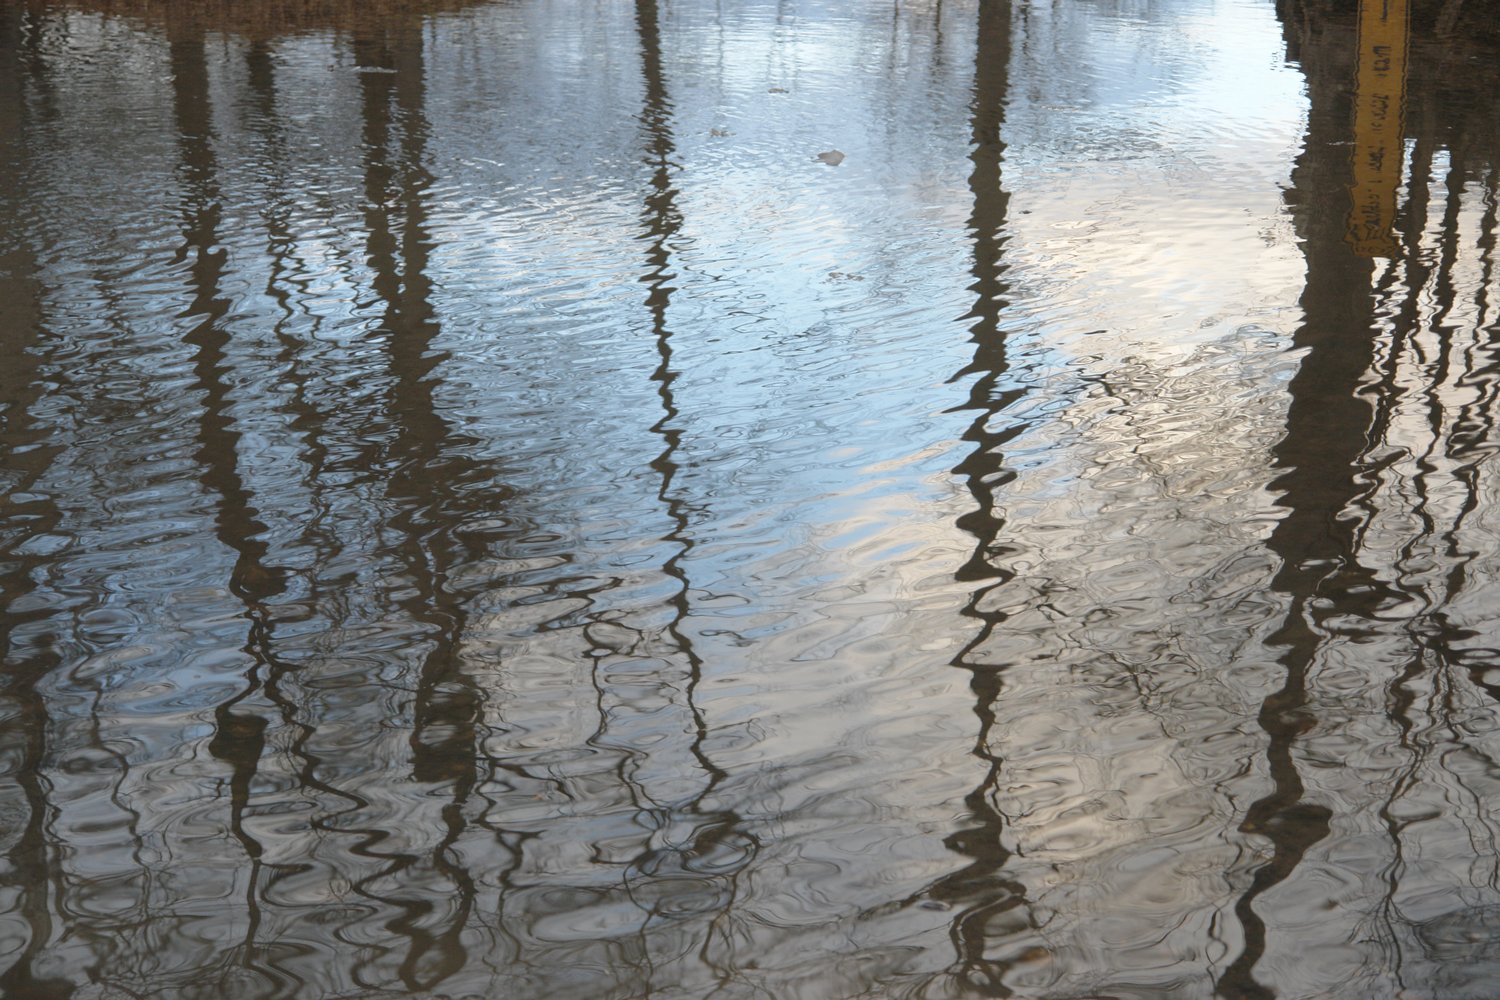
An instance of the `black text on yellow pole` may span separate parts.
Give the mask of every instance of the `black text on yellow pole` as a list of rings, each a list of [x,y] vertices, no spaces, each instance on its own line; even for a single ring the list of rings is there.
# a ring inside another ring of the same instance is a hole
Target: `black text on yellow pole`
[[[1347,240],[1355,252],[1363,256],[1393,257],[1398,249],[1392,232],[1403,163],[1403,131],[1409,23],[1408,0],[1360,0],[1352,182]]]

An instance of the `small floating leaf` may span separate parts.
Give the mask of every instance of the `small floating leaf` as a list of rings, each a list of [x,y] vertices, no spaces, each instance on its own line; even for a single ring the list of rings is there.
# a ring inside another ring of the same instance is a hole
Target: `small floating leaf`
[[[816,154],[815,159],[827,165],[837,167],[845,158],[845,154],[835,149]]]

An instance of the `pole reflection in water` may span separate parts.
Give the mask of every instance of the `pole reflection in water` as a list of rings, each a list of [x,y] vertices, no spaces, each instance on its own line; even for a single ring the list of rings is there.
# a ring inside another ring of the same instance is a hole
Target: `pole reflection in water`
[[[236,555],[228,589],[242,604],[247,633],[243,649],[251,661],[244,688],[215,709],[215,732],[207,751],[229,766],[230,830],[243,849],[250,866],[244,895],[247,919],[241,961],[250,970],[257,965],[262,845],[245,827],[245,814],[265,745],[266,717],[245,709],[274,665],[273,624],[268,606],[286,591],[285,571],[267,564],[267,548],[262,539],[266,531],[237,468],[242,438],[229,414],[230,394],[225,347],[229,337],[220,325],[230,306],[222,291],[226,254],[218,239],[222,198],[218,187],[204,40],[177,39],[170,43],[174,99],[184,193],[183,242],[179,258],[188,263],[192,300],[186,316],[195,323],[185,338],[194,351],[194,372],[205,399],[197,430],[202,485],[217,498],[216,538]]]
[[[485,538],[470,536],[472,521],[501,509],[508,494],[480,468],[450,453],[463,446],[434,407],[432,374],[445,358],[432,344],[438,330],[431,303],[425,195],[431,181],[426,166],[425,73],[420,25],[412,22],[378,38],[358,34],[353,41],[363,95],[369,259],[375,291],[382,303],[381,332],[388,371],[382,423],[392,428],[379,462],[390,469],[386,483],[387,519],[400,565],[397,604],[418,628],[424,650],[416,663],[411,713],[412,778],[420,784],[446,786],[445,803],[433,794],[429,804],[439,815],[424,817],[419,828],[438,834],[424,852],[411,842],[373,851],[387,863],[354,885],[354,890],[396,912],[384,925],[393,935],[407,940],[394,969],[399,980],[411,991],[430,989],[466,964],[463,936],[475,903],[475,882],[452,854],[468,823],[465,813],[478,776],[480,749],[476,742],[481,697],[462,667],[466,626],[465,595],[455,587],[467,561],[483,555]],[[397,163],[388,162],[394,145]]]
[[[36,486],[45,472],[49,451],[44,436],[31,426],[30,411],[42,393],[33,381],[43,330],[42,293],[36,250],[25,234],[13,230],[0,245],[0,348],[7,359],[0,380],[0,483],[9,499],[0,509],[0,633],[0,654],[7,680],[0,702],[5,718],[3,749],[7,782],[0,807],[10,820],[0,838],[8,865],[0,885],[6,915],[0,923],[11,954],[0,980],[0,988],[7,996],[58,994],[67,987],[41,963],[59,928],[54,918],[61,886],[56,847],[47,831],[52,812],[45,771],[49,764],[49,709],[41,684],[62,663],[47,621],[47,602],[36,600],[38,577],[45,565],[48,546],[41,544],[57,527],[60,515],[48,496]],[[0,133],[11,138],[0,147],[0,219],[24,219],[27,209],[21,198],[29,168],[26,144],[16,138],[25,135],[38,96],[26,54],[37,44],[38,22],[17,5],[0,10]]]
[[[1312,109],[1302,156],[1293,172],[1295,203],[1308,206],[1299,216],[1308,267],[1302,303],[1305,319],[1293,342],[1306,351],[1290,384],[1286,434],[1274,450],[1275,467],[1284,471],[1272,482],[1286,511],[1266,542],[1281,564],[1270,584],[1289,598],[1285,620],[1267,642],[1285,673],[1282,684],[1262,701],[1256,720],[1266,735],[1266,762],[1273,788],[1249,806],[1239,829],[1270,839],[1273,855],[1256,868],[1250,885],[1234,904],[1244,937],[1243,951],[1226,967],[1217,986],[1229,996],[1276,996],[1255,980],[1253,970],[1266,953],[1266,928],[1255,904],[1268,890],[1288,879],[1309,849],[1328,835],[1331,812],[1325,805],[1308,801],[1296,753],[1297,740],[1316,724],[1308,688],[1308,677],[1329,633],[1319,623],[1335,615],[1357,615],[1379,603],[1379,582],[1359,563],[1359,524],[1345,512],[1362,490],[1361,474],[1372,414],[1360,391],[1376,350],[1368,263],[1350,255],[1334,208],[1344,179],[1328,152],[1342,146],[1351,108],[1337,90],[1329,103]]]
[[[1337,122],[1354,121],[1356,212],[1371,177],[1368,90],[1369,9],[1362,7],[1355,110],[1330,67],[1355,68],[1325,38],[1303,37],[1300,55],[1313,82],[1310,124],[1294,187],[1308,264],[1301,342],[1307,349],[1292,384],[1286,436],[1276,450],[1286,515],[1268,541],[1283,561],[1275,582],[1291,600],[1286,626],[1273,642],[1284,646],[1285,684],[1262,704],[1273,790],[1250,806],[1241,829],[1268,837],[1274,848],[1235,907],[1246,937],[1244,949],[1219,981],[1226,996],[1278,996],[1291,991],[1284,972],[1264,968],[1277,944],[1364,940],[1379,958],[1360,966],[1342,966],[1361,994],[1377,995],[1389,977],[1439,990],[1472,990],[1482,974],[1476,953],[1454,937],[1484,933],[1494,911],[1494,864],[1469,854],[1475,844],[1494,843],[1495,828],[1460,759],[1493,760],[1484,740],[1462,732],[1477,713],[1491,714],[1482,631],[1452,612],[1469,604],[1469,584],[1488,582],[1468,528],[1486,503],[1472,437],[1478,426],[1493,426],[1493,323],[1485,317],[1493,264],[1492,165],[1478,193],[1484,208],[1476,215],[1464,210],[1471,188],[1463,121],[1445,123],[1452,144],[1441,158],[1431,119],[1416,118],[1399,258],[1375,273],[1354,254],[1396,256],[1396,241],[1371,229],[1345,245],[1327,206],[1335,205]],[[1281,913],[1281,935],[1270,937],[1261,910],[1278,886],[1341,872],[1357,873],[1370,881],[1328,905],[1353,912],[1318,929],[1309,919]],[[1355,749],[1349,740],[1363,727],[1354,705],[1384,712],[1383,741]],[[1397,218],[1395,161],[1385,171],[1377,229]],[[1478,260],[1461,260],[1459,231],[1471,220],[1479,225]],[[1356,793],[1326,770],[1333,758],[1369,784]],[[1404,49],[1405,5],[1394,5],[1400,35],[1386,47]],[[1434,220],[1429,190],[1441,179],[1447,193]],[[1391,62],[1391,73],[1404,76],[1403,50]],[[1435,794],[1451,807],[1423,805]],[[1456,961],[1442,972],[1431,963]]]
[[[671,244],[684,225],[673,181],[675,146],[671,103],[662,62],[660,11],[656,0],[637,0],[635,14],[642,64],[644,99],[641,118],[647,145],[646,164],[651,171],[642,218],[647,249],[647,304],[659,362],[651,376],[661,401],[662,416],[650,429],[662,439],[662,452],[650,463],[661,479],[656,498],[665,506],[672,525],[664,540],[675,547],[661,568],[676,587],[667,600],[670,615],[663,630],[664,658],[680,659],[686,674],[662,686],[683,700],[688,716],[678,726],[691,734],[691,768],[701,773],[701,788],[673,803],[651,802],[652,844],[630,862],[627,880],[632,897],[643,910],[642,937],[655,922],[689,913],[709,922],[696,951],[722,987],[739,977],[731,961],[734,944],[733,911],[739,875],[755,859],[756,838],[742,830],[742,820],[733,810],[706,808],[727,775],[707,754],[708,722],[696,699],[705,667],[688,634],[691,586],[684,564],[692,554],[691,519],[693,507],[674,486],[682,431],[672,386],[676,379],[668,320],[672,291]],[[647,946],[647,959],[671,961],[671,955],[652,957]],[[675,883],[683,888],[675,893],[660,890]]]
[[[1001,177],[1005,148],[1002,134],[1010,60],[1011,4],[998,0],[979,5],[971,121],[973,210],[968,223],[973,237],[974,305],[967,318],[972,319],[973,359],[953,379],[973,378],[969,400],[959,409],[975,413],[963,439],[973,449],[953,472],[962,476],[979,508],[961,517],[958,524],[975,537],[974,553],[956,576],[960,582],[976,587],[962,614],[979,622],[979,632],[963,646],[952,664],[969,672],[979,725],[973,752],[984,764],[984,781],[964,799],[974,824],[948,835],[946,846],[970,859],[967,866],[931,884],[924,895],[956,909],[951,934],[958,961],[952,972],[960,986],[986,996],[1014,996],[1008,977],[1018,963],[1037,959],[1040,950],[1027,908],[1026,887],[1004,871],[1013,853],[1006,847],[1006,819],[1000,803],[1004,762],[991,745],[997,700],[1003,695],[1006,664],[985,657],[985,647],[1008,616],[985,607],[988,593],[1014,577],[1002,564],[1007,551],[998,538],[1006,523],[998,494],[1011,477],[1005,471],[1004,442],[1019,429],[996,427],[999,416],[1025,393],[1024,387],[1005,385],[1008,364],[1001,320],[1007,297],[1003,251],[1008,196]]]
[[[1149,4],[715,2],[344,4],[291,8],[51,0],[0,6],[0,760],[0,991],[8,997],[1476,997],[1489,995],[1500,916],[1500,701],[1500,494],[1494,481],[1500,350],[1494,293],[1500,140],[1492,120],[1496,43],[1469,5],[1178,0]]]

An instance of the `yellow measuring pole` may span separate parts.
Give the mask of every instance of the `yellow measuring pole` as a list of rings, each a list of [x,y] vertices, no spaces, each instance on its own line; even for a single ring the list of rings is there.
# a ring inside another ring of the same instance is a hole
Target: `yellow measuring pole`
[[[1393,232],[1404,155],[1403,132],[1409,26],[1409,0],[1359,0],[1358,47],[1351,202],[1346,239],[1357,255],[1373,257],[1395,257],[1398,247]]]

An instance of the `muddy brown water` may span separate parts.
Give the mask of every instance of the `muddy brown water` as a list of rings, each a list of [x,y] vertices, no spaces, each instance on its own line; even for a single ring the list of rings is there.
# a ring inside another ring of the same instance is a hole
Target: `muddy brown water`
[[[247,23],[11,0],[0,11],[0,988],[9,998],[213,998],[1492,997],[1500,974],[1500,435],[1495,49],[1444,11],[1338,10],[1268,0],[496,2]]]

